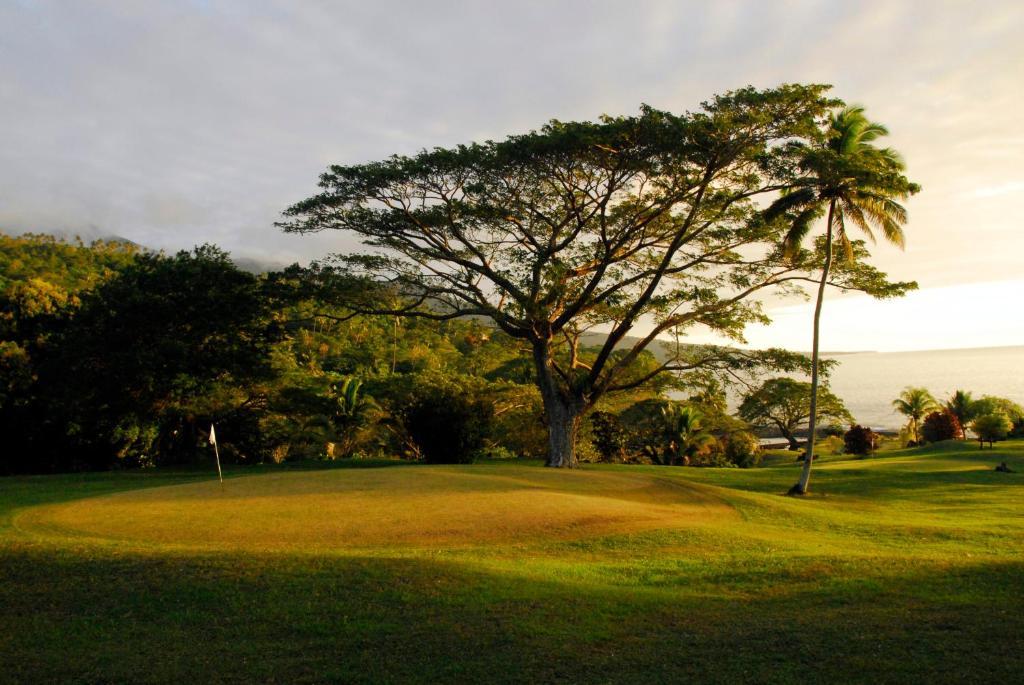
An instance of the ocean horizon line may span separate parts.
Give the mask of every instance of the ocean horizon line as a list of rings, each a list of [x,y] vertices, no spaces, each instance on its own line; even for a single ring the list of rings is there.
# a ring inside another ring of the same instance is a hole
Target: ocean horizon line
[[[912,354],[946,352],[1020,349],[1024,348],[1024,344],[1018,345],[1000,345],[940,348],[893,350],[832,350],[819,352],[821,356],[842,356],[862,354]],[[803,354],[811,354],[810,350],[796,351]],[[746,349],[764,349],[762,348],[743,348]]]

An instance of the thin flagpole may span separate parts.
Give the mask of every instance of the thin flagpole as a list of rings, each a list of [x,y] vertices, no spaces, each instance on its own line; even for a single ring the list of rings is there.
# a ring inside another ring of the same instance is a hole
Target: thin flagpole
[[[209,439],[213,445],[215,450],[215,454],[218,476],[221,485],[223,485],[223,479],[220,461],[219,458],[219,451],[216,439],[216,435],[214,426],[211,422],[210,438]]]

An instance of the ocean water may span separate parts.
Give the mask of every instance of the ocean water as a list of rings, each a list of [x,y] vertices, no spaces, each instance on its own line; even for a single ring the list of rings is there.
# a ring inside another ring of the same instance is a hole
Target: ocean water
[[[1024,346],[884,353],[873,352],[825,355],[840,362],[831,374],[830,389],[842,399],[857,421],[876,429],[899,429],[907,420],[892,409],[892,402],[906,386],[926,387],[939,401],[944,401],[957,389],[971,391],[976,398],[985,395],[1002,396],[1024,405]]]

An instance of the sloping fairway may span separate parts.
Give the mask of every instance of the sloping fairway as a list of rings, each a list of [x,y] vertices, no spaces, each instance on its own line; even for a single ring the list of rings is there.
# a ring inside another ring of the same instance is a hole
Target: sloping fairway
[[[1010,442],[982,452],[973,444],[949,444],[867,460],[823,463],[815,470],[813,497],[793,499],[781,495],[797,476],[795,464],[749,470],[603,466],[562,473],[527,464],[484,464],[462,467],[393,466],[388,468],[256,468],[232,470],[222,489],[206,472],[158,472],[0,479],[0,681],[19,682],[830,682],[1015,682],[1024,667],[1024,443]],[[1018,473],[995,473],[991,467],[1005,459]]]

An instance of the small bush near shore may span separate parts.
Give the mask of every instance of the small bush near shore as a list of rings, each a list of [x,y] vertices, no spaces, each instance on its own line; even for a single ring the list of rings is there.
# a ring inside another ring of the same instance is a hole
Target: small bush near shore
[[[846,452],[850,454],[864,455],[868,455],[876,451],[881,441],[881,436],[873,431],[868,427],[857,425],[853,425],[844,435],[844,447]]]

